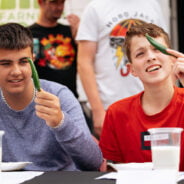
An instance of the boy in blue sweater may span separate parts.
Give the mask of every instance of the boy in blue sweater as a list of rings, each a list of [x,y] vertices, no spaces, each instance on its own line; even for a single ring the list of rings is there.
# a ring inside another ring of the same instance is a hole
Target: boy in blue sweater
[[[33,59],[33,45],[31,33],[29,29],[15,23],[10,23],[0,26],[0,110],[0,130],[4,130],[5,134],[3,138],[3,162],[10,162],[29,161],[33,163],[29,165],[24,170],[33,170],[46,171],[65,170],[69,171],[78,170],[97,170],[102,162],[102,157],[101,152],[98,146],[93,140],[91,135],[88,129],[79,104],[77,100],[68,88],[60,84],[44,80],[40,80],[41,86],[41,91],[38,92],[35,88],[31,77],[32,73],[30,65],[27,58]]]

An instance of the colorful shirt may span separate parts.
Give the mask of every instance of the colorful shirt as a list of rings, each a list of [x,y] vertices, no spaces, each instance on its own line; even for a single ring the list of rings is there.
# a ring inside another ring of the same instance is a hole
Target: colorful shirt
[[[36,55],[36,59],[35,64],[40,78],[49,80],[54,81],[67,86],[74,94],[77,98],[76,79],[76,53],[77,51],[75,42],[72,37],[71,31],[69,26],[67,26],[59,24],[56,26],[47,28],[39,25],[35,23],[30,28],[32,32],[34,39],[34,54]]]

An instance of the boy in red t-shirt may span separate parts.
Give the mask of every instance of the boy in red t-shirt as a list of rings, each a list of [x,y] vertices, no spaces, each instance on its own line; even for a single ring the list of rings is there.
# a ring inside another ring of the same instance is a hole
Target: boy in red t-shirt
[[[125,41],[125,47],[127,56],[129,60],[129,65],[132,75],[140,78],[144,86],[144,91],[138,94],[116,102],[109,107],[106,114],[103,130],[100,139],[100,145],[104,157],[109,160],[116,162],[126,163],[131,162],[151,162],[151,156],[149,136],[147,131],[149,128],[162,127],[180,127],[184,128],[184,89],[176,87],[174,84],[175,78],[179,79],[182,84],[184,84],[184,54],[178,52],[167,48],[168,52],[176,56],[176,58],[162,53],[151,45],[146,38],[145,35],[147,33],[164,46],[170,47],[168,35],[163,29],[153,24],[147,23],[143,25],[138,25],[131,28],[127,33]],[[184,170],[184,149],[181,150],[180,170]],[[181,145],[184,145],[183,140]]]

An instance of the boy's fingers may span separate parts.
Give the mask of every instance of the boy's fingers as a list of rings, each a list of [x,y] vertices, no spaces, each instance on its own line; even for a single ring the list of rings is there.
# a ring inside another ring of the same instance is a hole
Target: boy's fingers
[[[171,49],[167,49],[166,51],[171,54],[175,56],[176,56],[176,58],[180,57],[184,57],[184,54],[175,50]]]

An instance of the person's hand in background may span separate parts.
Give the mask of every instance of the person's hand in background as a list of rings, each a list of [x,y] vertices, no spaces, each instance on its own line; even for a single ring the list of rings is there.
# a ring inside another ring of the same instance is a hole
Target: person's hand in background
[[[71,27],[71,30],[72,32],[73,37],[74,39],[77,33],[80,21],[80,19],[77,15],[73,14],[71,14],[66,17]]]

